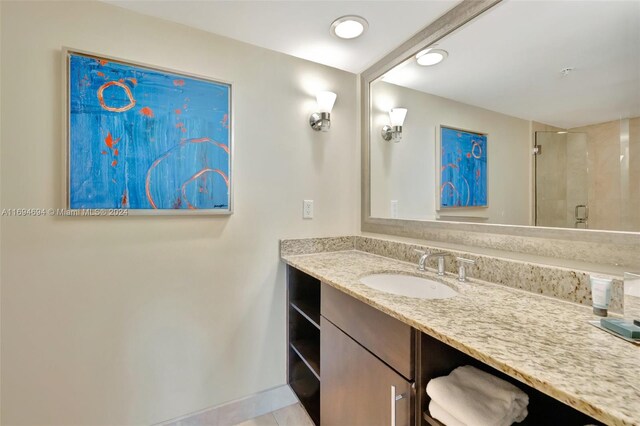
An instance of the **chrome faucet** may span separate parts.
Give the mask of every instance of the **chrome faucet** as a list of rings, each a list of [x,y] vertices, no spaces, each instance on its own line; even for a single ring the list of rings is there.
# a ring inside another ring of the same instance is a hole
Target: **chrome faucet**
[[[437,274],[442,277],[445,273],[445,256],[449,256],[450,254],[443,252],[428,253],[428,252],[416,249],[415,251],[421,254],[421,256],[419,260],[417,269],[420,271],[426,271],[425,266],[427,261],[431,258],[438,257],[438,263]]]
[[[473,260],[460,257],[455,257],[458,261],[458,281],[462,282],[466,282],[466,266],[475,264],[475,261]]]

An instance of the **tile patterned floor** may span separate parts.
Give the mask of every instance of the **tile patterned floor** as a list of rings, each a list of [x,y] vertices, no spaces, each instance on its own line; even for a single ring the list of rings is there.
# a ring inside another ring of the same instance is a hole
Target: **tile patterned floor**
[[[314,426],[314,424],[300,403],[294,404],[249,420],[242,422],[236,426]]]

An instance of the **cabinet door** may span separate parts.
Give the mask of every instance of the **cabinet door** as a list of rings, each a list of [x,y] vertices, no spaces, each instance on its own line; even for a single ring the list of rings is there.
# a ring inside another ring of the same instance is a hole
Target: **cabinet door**
[[[397,373],[323,317],[321,317],[321,395],[320,399],[321,409],[322,426],[409,426],[411,419],[411,384]]]

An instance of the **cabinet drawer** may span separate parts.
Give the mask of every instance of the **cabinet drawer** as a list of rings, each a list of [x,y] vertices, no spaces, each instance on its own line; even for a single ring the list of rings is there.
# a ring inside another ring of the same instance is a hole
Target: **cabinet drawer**
[[[343,331],[403,376],[410,380],[414,380],[414,350],[415,346],[414,331],[411,327],[392,317],[322,282],[321,289],[321,314]]]

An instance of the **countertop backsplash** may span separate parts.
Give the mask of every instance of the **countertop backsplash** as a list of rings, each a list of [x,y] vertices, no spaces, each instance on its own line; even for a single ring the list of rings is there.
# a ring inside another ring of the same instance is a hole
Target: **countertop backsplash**
[[[367,236],[341,236],[333,237],[295,239],[283,239],[280,243],[281,256],[310,254],[324,252],[356,250],[411,263],[416,263],[421,255],[415,250],[444,252],[452,255],[446,261],[446,272],[457,274],[457,263],[454,257],[461,257],[474,260],[475,264],[467,266],[467,276],[471,279],[475,278],[485,281],[588,306],[592,304],[589,282],[590,271],[573,269],[524,261],[448,249],[426,245],[394,241],[390,239],[375,238]],[[623,277],[615,275],[609,275],[613,280],[612,298],[609,311],[617,313],[623,313]],[[437,259],[429,260],[428,267],[435,268]]]

